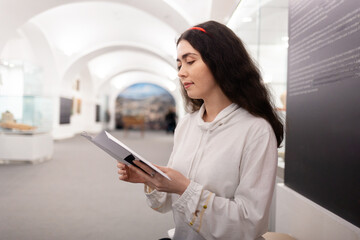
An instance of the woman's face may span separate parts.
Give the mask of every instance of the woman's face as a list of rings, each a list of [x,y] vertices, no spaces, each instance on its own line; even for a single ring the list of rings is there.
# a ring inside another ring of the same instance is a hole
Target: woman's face
[[[177,50],[177,57],[178,75],[189,97],[193,99],[202,99],[205,101],[218,91],[220,91],[220,87],[216,83],[214,78],[211,72],[207,66],[203,61],[201,56],[199,52],[192,47],[189,42],[185,40],[181,40],[178,45]]]

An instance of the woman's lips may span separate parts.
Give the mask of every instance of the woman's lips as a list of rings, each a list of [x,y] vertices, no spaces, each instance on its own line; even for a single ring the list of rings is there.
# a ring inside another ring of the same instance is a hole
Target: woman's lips
[[[194,84],[191,82],[187,82],[183,84],[185,89],[187,89],[192,85]]]

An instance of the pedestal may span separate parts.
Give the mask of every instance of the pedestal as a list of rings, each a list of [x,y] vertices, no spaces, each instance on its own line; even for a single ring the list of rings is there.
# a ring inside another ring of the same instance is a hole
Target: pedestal
[[[29,161],[35,163],[42,162],[51,159],[53,154],[53,140],[50,133],[33,133],[29,134],[13,133],[0,133],[0,161],[4,162],[17,161]]]

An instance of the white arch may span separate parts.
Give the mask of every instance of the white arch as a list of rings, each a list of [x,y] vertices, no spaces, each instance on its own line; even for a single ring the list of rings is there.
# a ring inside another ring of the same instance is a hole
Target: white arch
[[[152,83],[160,86],[165,89],[174,97],[176,103],[178,101],[179,97],[179,92],[175,90],[177,90],[177,86],[175,82],[168,79],[160,76],[153,72],[146,70],[140,72],[137,70],[133,71],[135,70],[128,69],[128,70],[123,71],[116,74],[111,78],[109,78],[107,82],[116,81],[117,79],[115,78],[123,78],[118,81],[123,81],[117,87],[117,93],[121,92],[127,88],[132,85],[140,82],[145,83]],[[105,87],[109,84],[104,84]],[[133,76],[136,75],[138,76]]]
[[[172,81],[168,79],[164,79],[155,74],[149,72],[127,71],[123,71],[125,72],[120,72],[112,78],[107,81],[111,81],[110,82],[117,78],[122,77],[124,81],[115,89],[111,89],[110,99],[110,103],[114,105],[116,97],[119,93],[127,88],[132,85],[140,82],[145,83],[150,83],[155,84],[163,88],[169,92],[173,97],[175,101],[175,105],[178,106],[176,109],[179,117],[182,117],[185,113],[182,97],[178,86],[178,81]],[[148,77],[141,78],[140,75],[136,78],[131,79],[130,74],[142,74]],[[108,84],[103,86],[103,88],[110,85]],[[114,109],[115,109],[115,106],[109,106]],[[174,85],[176,88],[175,90],[173,89]],[[127,76],[125,76],[128,75],[128,79]]]
[[[127,1],[123,0],[105,0],[101,1],[97,0],[60,0],[56,1],[42,0],[33,1],[23,0],[12,0],[11,2],[7,1],[0,1],[0,15],[3,19],[7,19],[7,21],[0,21],[0,29],[2,29],[0,36],[0,51],[1,51],[8,38],[14,34],[16,30],[24,24],[30,19],[35,16],[50,9],[58,7],[67,4],[94,2],[112,2],[126,4],[135,8],[140,9],[151,14],[155,17],[165,22],[178,33],[184,31],[187,27],[191,25],[191,21],[184,16],[166,2],[162,0],[154,0],[150,1],[136,0]],[[21,6],[21,11],[19,11],[19,6]],[[160,17],[166,18],[166,21]]]
[[[95,58],[110,52],[125,50],[132,50],[132,51],[145,53],[163,61],[173,68],[176,69],[175,61],[172,57],[161,51],[157,49],[154,49],[148,46],[132,42],[123,42],[119,41],[119,42],[108,43],[101,46],[98,46],[92,49],[87,50],[86,53],[78,54],[80,55],[75,56],[72,60],[63,71],[63,79],[68,79],[72,77],[78,70],[78,69],[83,67],[86,63]]]
[[[117,77],[128,73],[139,73],[143,74],[144,73],[149,74],[155,76],[165,82],[169,81],[170,82],[176,84],[171,80],[173,79],[169,79],[167,76],[159,74],[157,71],[153,71],[148,69],[142,68],[127,68],[127,69],[120,71],[117,72],[110,76],[109,77],[107,80],[103,81],[100,87],[108,84]],[[169,91],[173,91],[176,90],[172,87],[169,87]]]

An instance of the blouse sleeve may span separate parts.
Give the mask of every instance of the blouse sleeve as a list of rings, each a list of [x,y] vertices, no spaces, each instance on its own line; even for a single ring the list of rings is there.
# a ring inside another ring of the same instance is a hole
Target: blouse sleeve
[[[213,193],[205,189],[199,184],[192,181],[186,190],[173,205],[174,210],[181,212],[185,222],[206,239],[261,239],[261,235],[265,233],[267,229],[269,207],[271,203],[275,180],[277,161],[277,149],[276,140],[273,134],[269,133],[265,133],[256,139],[246,147],[242,157],[240,169],[240,181],[233,198],[230,199],[217,196]]]
[[[160,191],[154,190],[148,191],[147,188],[149,187],[145,186],[145,194],[147,198],[147,203],[150,207],[156,211],[163,213],[165,213],[171,210],[171,195],[167,193],[163,192],[158,192]]]

